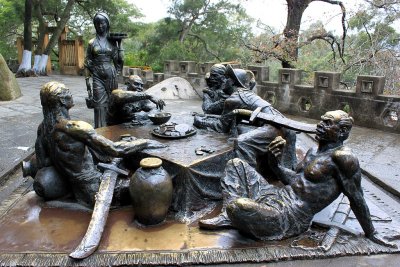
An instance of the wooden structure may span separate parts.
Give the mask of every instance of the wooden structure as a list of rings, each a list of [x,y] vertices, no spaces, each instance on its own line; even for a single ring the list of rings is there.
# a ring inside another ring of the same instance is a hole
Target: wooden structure
[[[60,37],[59,42],[59,62],[60,70],[61,74],[74,75],[80,75],[84,67],[84,58],[85,54],[84,53],[83,40],[81,36],[78,37],[74,40],[67,40],[66,35],[67,37],[68,27],[65,27]]]
[[[81,35],[74,40],[67,40],[68,27],[66,26],[63,30],[61,34],[58,42],[59,54],[59,65],[61,74],[74,75],[81,75],[84,65],[84,52],[83,41]],[[16,44],[18,52],[18,63],[21,64],[24,47],[23,46],[23,38],[18,36]],[[49,35],[54,29],[54,27],[47,27],[47,29],[44,41],[44,46],[48,45],[49,39]],[[48,74],[52,72],[50,55],[47,64],[46,70]]]

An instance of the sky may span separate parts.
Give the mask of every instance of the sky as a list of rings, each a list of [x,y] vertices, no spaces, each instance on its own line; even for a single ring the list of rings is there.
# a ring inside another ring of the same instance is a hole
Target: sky
[[[279,33],[283,29],[286,22],[286,0],[248,0],[246,1],[242,1],[242,4],[246,9],[249,15],[265,24],[274,27]],[[341,33],[341,10],[339,6],[317,1],[311,3],[303,15],[302,22],[302,28],[306,28],[317,19],[323,21],[326,29],[334,32]],[[144,22],[154,22],[160,19],[168,16],[167,9],[169,4],[169,0],[128,0],[128,2],[135,4],[145,16],[142,20]],[[353,12],[362,1],[360,0],[343,0],[348,13]]]

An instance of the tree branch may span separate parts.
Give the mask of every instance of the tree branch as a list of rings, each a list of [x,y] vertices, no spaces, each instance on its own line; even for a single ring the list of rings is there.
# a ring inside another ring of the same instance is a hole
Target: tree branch
[[[341,18],[342,28],[343,32],[341,42],[341,46],[337,47],[340,49],[338,49],[340,57],[345,64],[344,56],[345,42],[347,35],[346,18],[346,9],[342,1],[328,0],[312,0],[314,1],[318,1],[340,6],[342,13],[342,20]]]
[[[80,1],[76,1],[77,4],[86,12],[89,17],[93,17],[93,16],[89,10],[88,10],[84,4],[85,3],[88,1],[82,0]]]
[[[321,40],[325,41],[330,44],[333,55],[333,59],[336,60],[335,44],[337,47],[338,51],[341,51],[341,45],[337,40],[335,36],[330,33],[322,33],[324,34],[314,35],[310,37],[305,41],[300,43],[298,47],[300,48],[311,43],[316,40]],[[339,53],[339,56],[342,61],[344,64],[346,63],[343,57],[343,54]]]
[[[258,58],[259,56],[262,60],[266,60],[272,57],[280,61],[284,61],[288,62],[288,59],[284,57],[281,53],[276,52],[276,50],[271,50],[263,49],[258,46],[247,43],[243,40],[242,41],[243,45],[248,49],[258,54]]]
[[[375,0],[364,0],[364,1],[377,8],[383,9],[387,9],[391,8],[395,5],[400,4],[400,1],[392,0],[383,0],[379,1]]]
[[[206,51],[208,53],[215,57],[217,60],[221,62],[222,61],[217,54],[213,52],[210,50],[209,49],[207,44],[206,41],[199,36],[195,34],[191,33],[188,34],[188,35],[196,38],[197,39],[203,44]]]
[[[371,45],[373,44],[372,38],[365,23],[366,22],[362,22],[364,28],[366,32]]]

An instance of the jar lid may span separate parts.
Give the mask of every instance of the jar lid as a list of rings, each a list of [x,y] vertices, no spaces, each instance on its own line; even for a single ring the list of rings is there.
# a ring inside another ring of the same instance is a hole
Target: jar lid
[[[162,164],[162,160],[158,158],[152,157],[147,157],[149,158],[145,158],[140,161],[140,167],[145,168],[156,168],[161,166]]]

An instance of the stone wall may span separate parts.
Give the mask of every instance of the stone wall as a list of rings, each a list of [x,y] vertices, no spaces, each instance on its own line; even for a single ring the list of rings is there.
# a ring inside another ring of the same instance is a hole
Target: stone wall
[[[301,79],[303,70],[295,69],[280,69],[277,82],[269,81],[269,68],[264,66],[250,66],[246,68],[254,72],[257,83],[257,93],[272,104],[283,113],[297,115],[320,120],[321,115],[330,110],[342,109],[350,113],[357,125],[400,133],[400,96],[382,95],[385,84],[385,77],[379,76],[357,76],[356,90],[340,90],[340,84],[341,74],[334,72],[314,72],[314,86],[303,85]],[[134,74],[141,76],[145,83],[146,88],[165,79],[178,76],[187,79],[198,93],[202,94],[202,89],[206,87],[204,77],[214,63],[197,63],[193,61],[179,61],[169,60],[164,63],[164,73],[154,73],[150,70],[144,70],[124,67],[124,77]],[[234,69],[241,66],[233,65]]]
[[[314,86],[301,85],[301,77],[302,71],[297,69],[279,69],[279,82],[271,82],[267,80],[258,79],[257,91],[260,96],[269,101],[279,110],[287,114],[299,115],[310,118],[317,119],[326,111],[340,109],[350,113],[357,125],[400,133],[400,124],[398,120],[400,116],[400,96],[382,95],[385,84],[385,77],[379,76],[357,76],[356,90],[340,90],[340,73],[330,72],[314,72]]]

